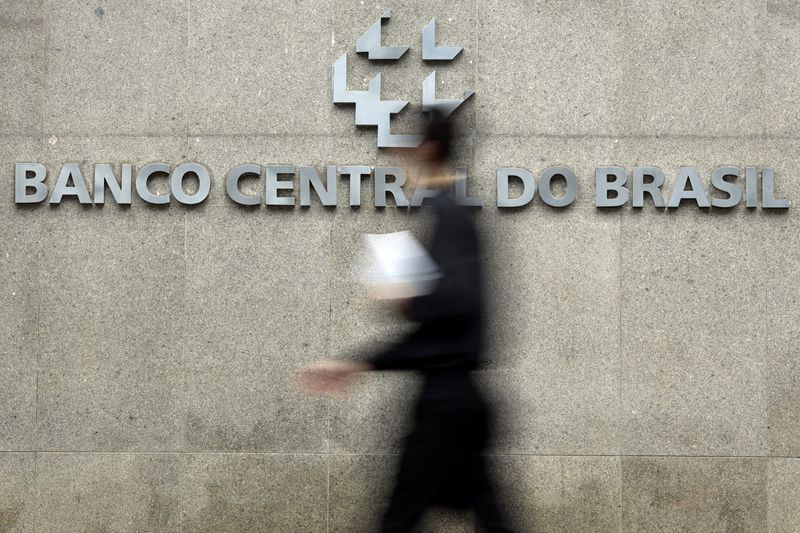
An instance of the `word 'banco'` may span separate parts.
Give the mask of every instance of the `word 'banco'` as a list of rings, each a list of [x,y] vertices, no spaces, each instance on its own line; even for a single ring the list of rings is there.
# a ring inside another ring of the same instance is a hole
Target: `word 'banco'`
[[[179,204],[194,205],[204,202],[211,192],[211,174],[202,164],[190,162],[172,167],[165,163],[153,163],[142,166],[135,175],[131,164],[120,164],[118,177],[110,164],[94,164],[91,194],[79,164],[67,163],[62,165],[51,191],[47,187],[47,168],[40,163],[17,163],[15,167],[15,202],[21,204],[41,203],[48,199],[49,204],[60,204],[64,198],[73,198],[82,204],[105,204],[107,191],[118,205],[131,205],[133,189],[143,202],[156,205],[170,204],[173,197]],[[708,192],[696,167],[686,166],[677,170],[670,195],[665,193],[666,173],[658,167],[635,166],[630,173],[621,166],[599,166],[594,169],[595,207],[644,206],[646,197],[653,206],[675,208],[686,202],[701,207],[731,208],[743,202],[751,209],[760,206],[766,209],[787,209],[792,204],[789,200],[775,197],[773,168],[724,166],[712,170]],[[325,166],[325,182],[313,166],[241,164],[231,169],[225,177],[226,195],[236,204],[248,206],[311,206],[313,194],[323,206],[337,206],[337,185],[341,180],[348,186],[349,206],[362,206],[361,187],[365,178],[372,181],[375,207],[385,207],[390,196],[397,207],[419,206],[436,193],[418,184],[409,197],[404,189],[407,180],[405,171],[398,167],[372,167],[367,165]],[[543,203],[552,207],[565,207],[574,204],[578,197],[579,179],[569,167],[555,166],[543,170],[537,180],[529,170],[515,167],[503,167],[496,170],[497,207],[517,208],[530,204],[538,193]],[[467,195],[467,172],[465,167],[456,167],[455,199],[464,206],[483,207],[483,199]],[[263,180],[262,192],[247,194],[239,187],[243,179]],[[166,195],[151,191],[150,180],[157,176],[166,177],[170,187]],[[187,193],[184,183],[189,178],[197,182],[197,189]],[[511,196],[512,181],[519,185]]]

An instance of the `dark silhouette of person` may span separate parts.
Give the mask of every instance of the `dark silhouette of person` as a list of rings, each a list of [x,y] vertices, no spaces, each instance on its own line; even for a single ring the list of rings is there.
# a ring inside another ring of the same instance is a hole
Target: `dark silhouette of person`
[[[443,506],[473,510],[479,523],[490,533],[509,532],[496,502],[484,453],[490,433],[490,411],[471,375],[481,364],[484,327],[480,242],[472,213],[457,203],[452,194],[454,175],[448,165],[453,136],[452,123],[435,114],[420,149],[425,162],[422,184],[435,195],[426,199],[425,205],[431,205],[435,214],[432,237],[427,251],[441,270],[442,276],[433,292],[404,300],[397,306],[416,326],[404,339],[361,362],[330,361],[314,364],[301,374],[304,389],[318,392],[331,392],[344,388],[350,376],[361,371],[414,371],[423,375],[424,381],[415,411],[412,429],[406,440],[393,493],[380,530],[385,533],[412,532],[429,506]]]

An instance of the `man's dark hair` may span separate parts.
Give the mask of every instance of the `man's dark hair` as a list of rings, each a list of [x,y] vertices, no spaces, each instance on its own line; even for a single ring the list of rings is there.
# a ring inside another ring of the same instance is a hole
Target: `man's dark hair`
[[[450,157],[452,148],[454,133],[454,127],[452,121],[438,110],[435,109],[430,112],[430,120],[428,124],[425,137],[425,141],[431,144],[435,149],[432,156],[435,161],[439,163],[447,163]]]

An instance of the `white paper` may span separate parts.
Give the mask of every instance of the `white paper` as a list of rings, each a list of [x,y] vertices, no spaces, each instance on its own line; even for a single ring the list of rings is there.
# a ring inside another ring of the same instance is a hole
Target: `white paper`
[[[441,270],[425,249],[412,235],[409,231],[381,234],[364,234],[366,252],[362,273],[363,281],[371,286],[373,296],[380,298],[407,298],[432,293],[442,275]]]

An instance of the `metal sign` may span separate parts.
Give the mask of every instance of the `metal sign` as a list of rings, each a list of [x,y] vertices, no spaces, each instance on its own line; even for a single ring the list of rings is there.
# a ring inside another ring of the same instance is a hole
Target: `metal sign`
[[[645,199],[657,208],[676,208],[683,204],[692,204],[702,208],[731,208],[744,203],[747,208],[754,208],[760,206],[765,209],[785,209],[791,206],[789,199],[775,198],[775,174],[773,168],[722,166],[711,171],[708,191],[695,167],[686,166],[678,168],[670,194],[664,191],[666,173],[658,167],[633,166],[632,171],[616,166],[599,166],[594,171],[595,207],[608,208],[626,206],[645,207]],[[51,192],[46,184],[47,168],[40,163],[17,163],[15,167],[15,202],[19,204],[43,203],[49,197],[49,204],[58,204],[71,197],[80,204],[105,204],[107,191],[117,204],[132,204],[132,190],[147,204],[169,204],[173,198],[180,204],[195,205],[205,201],[211,192],[212,174],[200,163],[183,163],[173,168],[165,163],[153,163],[142,166],[134,176],[132,164],[122,164],[117,176],[110,164],[95,164],[93,174],[93,195],[89,191],[79,164],[63,163]],[[264,165],[251,163],[233,167],[225,177],[225,191],[229,199],[236,204],[252,206],[308,206],[312,204],[312,192],[322,206],[337,206],[337,183],[343,181],[349,189],[349,206],[362,206],[361,185],[365,179],[371,181],[375,207],[385,207],[390,196],[397,207],[421,206],[431,193],[423,187],[417,187],[409,197],[405,188],[406,174],[400,167],[372,167],[368,165],[325,166],[324,181],[314,166]],[[563,165],[544,169],[537,180],[529,170],[516,167],[498,168],[495,173],[497,206],[503,208],[519,208],[530,204],[538,194],[543,204],[558,208],[572,206],[579,197],[579,179],[573,170]],[[467,196],[468,173],[466,167],[457,167],[454,193],[457,201],[463,205],[483,207],[484,199]],[[150,179],[159,175],[169,178],[169,194],[154,194],[149,187]],[[263,180],[262,193],[248,195],[238,187],[243,178]],[[191,176],[199,183],[196,192],[186,193],[183,180]],[[511,195],[511,181],[517,182],[522,191]],[[564,187],[554,187],[556,181],[564,182]],[[564,193],[553,192],[564,188]]]
[[[403,111],[410,102],[405,100],[382,100],[381,95],[381,73],[378,74],[369,81],[367,90],[351,90],[347,89],[348,56],[345,52],[333,64],[333,103],[338,104],[350,104],[355,106],[355,125],[361,127],[372,126],[377,127],[377,144],[379,148],[415,148],[422,142],[422,136],[414,134],[391,134],[391,117]],[[367,56],[368,60],[395,61],[399,59],[409,50],[409,46],[389,47],[381,45],[381,30],[383,22],[390,20],[391,12],[387,11],[356,41],[356,52]],[[435,70],[423,81],[422,94],[422,112],[427,113],[436,110],[447,116],[451,114],[473,95],[474,91],[467,91],[462,99],[439,99],[436,95],[436,72]],[[432,19],[422,30],[422,61],[451,61],[462,51],[462,47],[441,47],[436,45],[435,38],[436,19]]]

